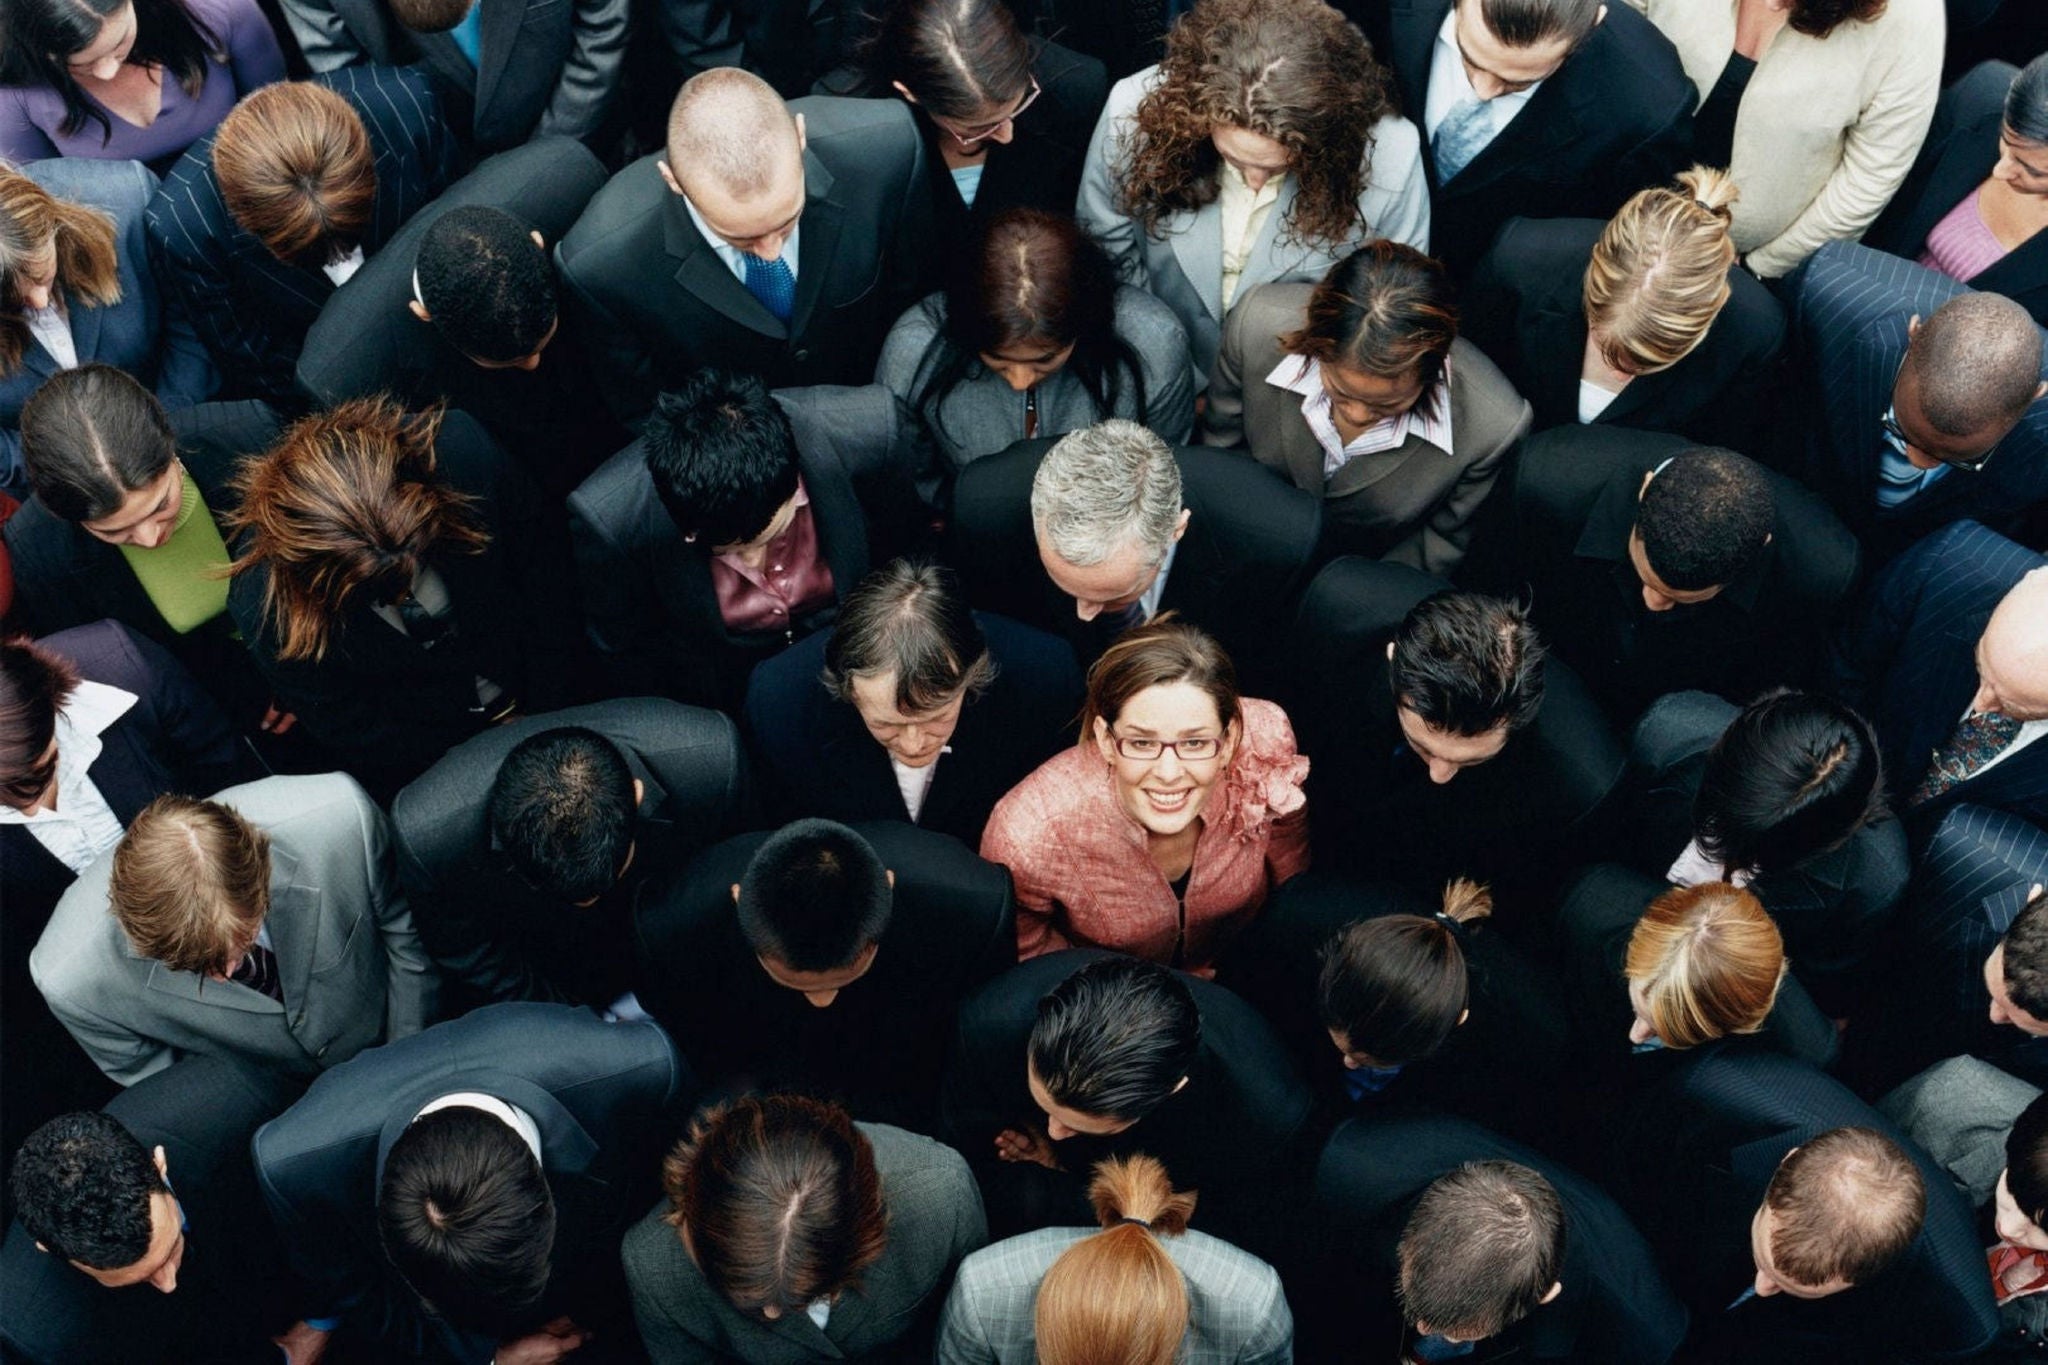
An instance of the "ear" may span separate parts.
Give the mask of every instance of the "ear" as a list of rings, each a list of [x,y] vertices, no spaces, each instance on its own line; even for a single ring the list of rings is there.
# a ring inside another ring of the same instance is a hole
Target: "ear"
[[[1764,543],[1767,547],[1774,538],[1774,533],[1767,533],[1766,539]]]
[[[1467,1008],[1462,1011],[1456,1024],[1461,1027],[1469,1018],[1470,1010]]]
[[[1094,733],[1093,737],[1099,752],[1105,761],[1113,764],[1116,758],[1108,721],[1098,715],[1093,722]]]
[[[645,783],[637,777],[633,779],[634,802],[636,809],[645,798]]]
[[[425,323],[431,323],[432,319],[431,315],[424,305],[417,299],[408,300],[407,306],[411,314],[419,321]]]
[[[1916,338],[1921,326],[1921,316],[1916,313],[1910,317],[1908,325],[1909,341]]]
[[[2037,387],[2033,396],[2033,400],[2038,400],[2048,393],[2048,381],[2042,381]]]
[[[657,162],[658,169],[664,183],[671,192],[682,197],[684,192],[675,173],[667,160],[663,158]]]
[[[1639,502],[1646,493],[1648,487],[1656,475],[1655,469],[1645,472],[1639,485],[1638,496]]]
[[[536,247],[545,250],[545,242],[541,233],[537,230],[531,230],[529,235]]]
[[[913,106],[920,103],[913,93],[900,81],[891,81],[891,87]]]
[[[1595,27],[1603,23],[1608,11],[1607,6],[1603,3],[1596,12]]]
[[[807,129],[804,113],[798,112],[794,119],[797,137],[798,147],[800,153],[807,148]]]
[[[735,905],[739,902],[741,891],[740,884],[735,883],[730,885],[730,891],[731,897]]]
[[[1176,1084],[1170,1094],[1177,1094],[1189,1083],[1189,1076],[1183,1075]]]
[[[1539,1304],[1548,1304],[1557,1298],[1562,1289],[1561,1281],[1555,1281],[1549,1289],[1539,1301]],[[1606,11],[1603,6],[1602,13]]]
[[[1172,539],[1177,543],[1184,535],[1191,518],[1191,509],[1184,507],[1181,511]]]
[[[1395,643],[1390,640],[1387,644],[1385,654],[1388,661],[1391,662],[1395,653]]]
[[[167,1157],[163,1146],[159,1145],[153,1149],[152,1155],[154,1164],[160,1177],[168,1184],[168,1166]]]
[[[887,882],[892,891],[896,884],[896,875],[893,869],[885,869],[885,875]]]

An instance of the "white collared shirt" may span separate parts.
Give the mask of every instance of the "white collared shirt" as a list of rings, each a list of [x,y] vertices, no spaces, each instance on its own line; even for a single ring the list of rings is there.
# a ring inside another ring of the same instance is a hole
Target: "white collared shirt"
[[[952,750],[949,744],[941,748],[939,758],[922,767],[912,767],[903,763],[892,754],[888,758],[911,824],[916,824],[919,820],[939,763]]]
[[[336,287],[343,285],[357,273],[366,262],[366,254],[362,246],[358,245],[345,254],[322,265],[322,271]]]
[[[451,1107],[470,1107],[488,1113],[504,1122],[515,1130],[538,1162],[543,1162],[540,1133],[536,1121],[525,1111],[499,1098],[480,1092],[454,1092],[435,1099],[420,1109],[413,1117],[414,1122],[428,1114]]]
[[[1619,396],[1619,391],[1607,389],[1582,378],[1579,382],[1577,408],[1578,421],[1582,424],[1593,424]]]
[[[0,804],[0,824],[22,825],[54,857],[78,874],[112,849],[121,839],[124,827],[88,774],[102,752],[101,734],[140,700],[134,693],[95,682],[83,680],[54,723],[58,748],[56,809],[43,808],[32,815]]]
[[[1739,888],[1747,886],[1752,879],[1750,872],[1739,870],[1724,876],[1721,866],[1704,852],[1696,838],[1680,853],[1665,874],[1665,880],[1676,886],[1685,887],[1720,881],[1725,881]]]
[[[1426,92],[1423,134],[1425,141],[1433,141],[1437,130],[1452,110],[1478,95],[1466,74],[1463,57],[1455,37],[1457,5],[1453,3],[1440,28],[1433,50]],[[1486,102],[1491,119],[1490,142],[1519,114],[1543,82],[1539,81],[1522,91],[1500,95]]]
[[[1267,382],[1301,397],[1303,416],[1324,452],[1324,473],[1327,480],[1355,457],[1398,448],[1412,433],[1449,454],[1453,436],[1448,396],[1449,360],[1445,360],[1443,376],[1433,390],[1423,395],[1408,411],[1375,422],[1347,444],[1336,427],[1331,402],[1321,379],[1319,362],[1313,358],[1288,355],[1266,377]]]
[[[686,195],[683,199],[691,220],[705,241],[740,281],[744,284],[747,254],[728,242],[713,231]],[[782,246],[780,257],[788,266],[793,280],[799,276],[800,266],[799,240],[801,225],[800,219]]]
[[[40,310],[24,308],[22,312],[33,337],[63,370],[76,368],[79,363],[73,333],[67,316],[53,301],[50,306]]]
[[[1253,249],[1279,196],[1286,174],[1270,176],[1255,192],[1233,164],[1225,161],[1220,168],[1218,204],[1221,230],[1221,268],[1220,297],[1223,309],[1227,312],[1231,306]]]

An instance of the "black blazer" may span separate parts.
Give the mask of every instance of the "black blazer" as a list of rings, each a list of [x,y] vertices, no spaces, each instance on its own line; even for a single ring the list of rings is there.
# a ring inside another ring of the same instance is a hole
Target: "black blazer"
[[[663,92],[702,71],[725,66],[743,67],[768,81],[787,100],[810,94],[815,83],[841,65],[868,24],[858,0],[658,0],[652,10],[676,68]],[[668,105],[665,98],[662,105],[664,119]]]
[[[173,1294],[144,1283],[121,1289],[103,1288],[56,1254],[40,1251],[20,1222],[12,1223],[0,1248],[0,1356],[38,1365],[274,1365],[280,1353],[268,1338],[291,1324],[303,1294],[286,1269],[284,1250],[261,1202],[249,1153],[251,1135],[295,1100],[301,1088],[292,1079],[220,1056],[193,1055],[119,1093],[104,1107],[147,1151],[162,1146],[177,1202],[187,1224],[187,1245]]]
[[[987,688],[965,701],[955,731],[931,781],[917,825],[977,848],[994,803],[1070,741],[1083,694],[1082,678],[1072,652],[1063,640],[997,615],[976,612],[996,675]],[[820,681],[830,633],[819,631],[754,670],[747,691],[743,718],[771,817],[780,823],[810,815],[847,822],[906,819],[908,814],[886,749],[869,734],[854,705],[837,700]]]
[[[930,196],[923,147],[908,109],[901,102],[813,97],[794,101],[789,108],[805,119],[808,143],[803,157],[807,196],[798,239],[794,310],[787,324],[775,319],[697,230],[683,198],[666,188],[652,154],[628,166],[600,191],[555,252],[567,296],[567,330],[595,363],[599,390],[621,420],[637,428],[660,391],[707,363],[760,374],[771,387],[866,383],[871,380],[884,336],[901,312],[924,294],[931,263]]]
[[[1473,271],[1460,318],[1460,332],[1496,361],[1535,409],[1535,429],[1578,426],[1579,378],[1588,329],[1582,301],[1583,277],[1606,223],[1605,219],[1510,219]],[[1726,446],[1747,452],[1761,412],[1760,398],[1783,348],[1786,331],[1785,311],[1764,285],[1739,265],[1729,266],[1730,296],[1697,347],[1670,368],[1633,379],[1593,424],[1675,433],[1694,443]]]
[[[1432,193],[1432,253],[1460,277],[1469,272],[1506,220],[1539,204],[1551,216],[1608,219],[1636,190],[1666,182],[1686,165],[1697,93],[1671,44],[1643,15],[1625,5],[1610,5],[1604,20],[1539,88],[1508,126],[1447,186],[1440,182],[1426,128],[1421,142]],[[1437,34],[1454,0],[1390,0],[1356,16],[1393,72],[1401,104],[1421,127]]]
[[[321,1076],[297,1105],[256,1132],[252,1148],[262,1193],[295,1270],[311,1288],[303,1311],[337,1313],[380,1357],[486,1363],[496,1342],[427,1313],[385,1258],[376,1225],[378,1191],[388,1150],[425,1104],[450,1093],[475,1090],[502,1099],[532,1116],[541,1132],[541,1162],[557,1213],[548,1290],[515,1335],[570,1310],[581,1327],[594,1327],[582,1306],[605,1297],[625,1302],[617,1251],[624,1229],[653,1199],[653,1143],[666,1139],[691,1091],[689,1072],[662,1031],[651,1023],[606,1023],[590,1010],[520,1001],[492,1005],[385,1046],[372,1048]],[[631,1333],[631,1324],[604,1320],[612,1330]]]
[[[1987,179],[1998,158],[2004,99],[2019,70],[2008,62],[1992,61],[1975,67],[1941,94],[1928,136],[1910,172],[1886,208],[1861,239],[1866,246],[1914,261],[1926,247],[1928,234],[1953,209]],[[1972,288],[2002,294],[2024,305],[2041,325],[2048,326],[2048,232],[2039,232],[1967,282]]]
[[[741,930],[732,891],[770,832],[744,834],[704,851],[680,874],[644,884],[636,895],[632,925],[638,999],[673,1036],[707,1087],[720,1093],[797,1089],[838,1099],[864,1118],[933,1133],[941,1068],[960,1002],[1015,962],[1014,907],[1008,875],[955,840],[894,821],[855,825],[895,876],[890,917],[871,968],[822,1010],[768,976]]]
[[[608,660],[616,692],[667,697],[736,711],[753,665],[830,621],[840,603],[870,571],[905,548],[915,525],[914,444],[892,395],[877,385],[859,389],[817,388],[775,394],[790,420],[820,553],[832,572],[834,605],[784,630],[733,632],[723,622],[705,548],[688,544],[656,492],[638,440],[617,453],[579,486],[569,499],[569,522],[583,619],[591,641]]]
[[[745,794],[745,775],[737,728],[727,716],[652,698],[620,698],[514,720],[461,743],[396,795],[391,807],[398,868],[421,940],[450,983],[468,991],[470,1005],[497,1000],[556,1001],[604,1008],[631,988],[631,888],[669,868],[739,822]],[[535,735],[570,725],[593,730],[617,746],[643,788],[633,836],[633,854],[623,879],[593,906],[568,906],[552,899],[524,880],[495,848],[487,806],[502,761],[514,747]]]
[[[1421,1110],[1380,1113],[1347,1121],[1334,1132],[1317,1165],[1313,1202],[1321,1241],[1328,1248],[1316,1293],[1290,1295],[1300,1315],[1304,1342],[1325,1344],[1321,1359],[1338,1359],[1337,1348],[1356,1359],[1396,1359],[1406,1321],[1390,1298],[1400,1272],[1397,1245],[1415,1206],[1432,1182],[1469,1162],[1506,1161],[1534,1170],[1554,1187],[1565,1210],[1565,1235],[1558,1296],[1503,1332],[1479,1342],[1469,1359],[1477,1365],[1501,1360],[1598,1362],[1602,1365],[1664,1365],[1686,1334],[1687,1312],[1655,1268],[1648,1245],[1613,1200],[1594,1182],[1528,1148],[1461,1117]],[[1361,1343],[1360,1310],[1375,1310],[1385,1336]]]
[[[1237,453],[1176,446],[1184,506],[1193,514],[1175,552],[1159,610],[1173,610],[1216,637],[1230,655],[1248,693],[1268,696],[1279,672],[1276,654],[1288,614],[1312,566],[1320,533],[1321,501]],[[947,558],[959,570],[970,602],[1068,637],[1082,663],[1093,663],[1110,638],[1102,626],[1077,620],[1074,600],[1057,590],[1040,565],[1030,507],[1031,486],[1051,439],[1019,441],[1005,452],[972,461],[958,474],[947,543]]]

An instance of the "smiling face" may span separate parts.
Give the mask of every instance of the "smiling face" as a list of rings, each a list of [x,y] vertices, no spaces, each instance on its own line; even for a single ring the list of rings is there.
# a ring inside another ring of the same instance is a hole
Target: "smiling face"
[[[126,4],[103,21],[97,36],[87,47],[65,58],[65,63],[73,79],[105,82],[113,80],[129,57],[137,37],[137,18],[132,4]]]
[[[1178,682],[1150,686],[1129,698],[1114,721],[1098,718],[1094,724],[1097,747],[1109,764],[1119,804],[1149,835],[1166,838],[1187,831],[1200,817],[1210,795],[1233,758],[1240,725],[1235,721],[1225,727],[1211,695],[1190,683]],[[1208,743],[1214,754],[1197,760],[1182,759],[1175,749],[1163,748],[1152,758],[1127,757],[1119,749],[1119,740],[1125,749],[1151,741]]]
[[[1292,165],[1293,157],[1284,144],[1270,137],[1230,124],[1216,124],[1211,129],[1211,141],[1220,157],[1240,174],[1249,188],[1256,192],[1264,188],[1267,182],[1286,174]]]
[[[920,712],[904,712],[897,704],[897,675],[892,673],[857,675],[851,679],[854,704],[871,736],[905,767],[924,768],[935,762],[958,725],[964,703],[964,687],[939,707]]]
[[[140,489],[127,493],[119,507],[107,516],[82,523],[83,529],[96,538],[111,545],[153,549],[163,545],[175,530],[182,504],[184,470],[181,461],[173,459],[162,474]]]

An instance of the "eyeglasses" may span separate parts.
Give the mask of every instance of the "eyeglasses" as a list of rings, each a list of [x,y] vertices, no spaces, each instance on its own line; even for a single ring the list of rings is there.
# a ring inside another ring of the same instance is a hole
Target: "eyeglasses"
[[[1912,443],[1897,420],[1894,402],[1888,405],[1881,419],[1881,428],[1884,435],[1902,457],[1906,455],[1908,446]],[[1974,473],[1982,470],[1998,448],[1995,444],[1991,449],[1969,459],[1957,459],[1935,456],[1945,465],[1966,472]],[[1894,377],[1893,389],[1895,390],[1906,363],[1906,357],[1902,356]]]
[[[933,114],[933,121],[962,146],[970,146],[988,138],[1023,114],[1039,97],[1042,92],[1039,82],[1033,75],[1028,92],[1022,102],[1005,117],[990,123],[965,127],[957,127]]]
[[[1193,737],[1169,742],[1150,737],[1122,736],[1112,730],[1111,735],[1116,752],[1124,758],[1140,761],[1155,761],[1167,751],[1172,751],[1178,760],[1184,763],[1199,763],[1214,760],[1220,756],[1221,739],[1217,737]]]

